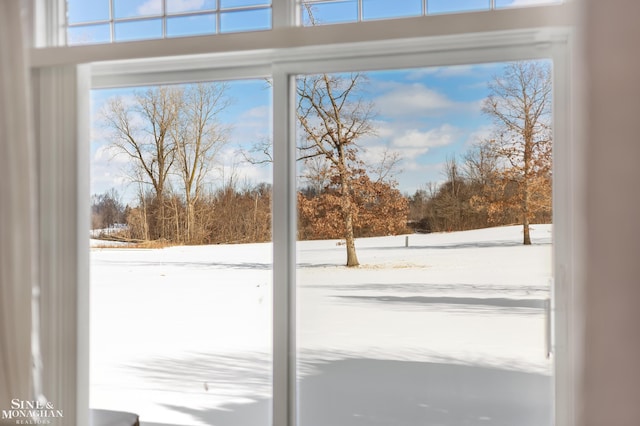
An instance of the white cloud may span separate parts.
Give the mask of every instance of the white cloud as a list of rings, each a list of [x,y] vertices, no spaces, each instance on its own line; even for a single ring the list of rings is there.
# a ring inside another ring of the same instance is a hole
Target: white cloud
[[[162,13],[162,0],[148,0],[137,8],[137,13],[140,15],[156,15]]]
[[[426,131],[420,131],[416,129],[407,130],[405,133],[393,139],[392,145],[405,151],[409,150],[413,151],[414,156],[426,153],[430,148],[439,147],[450,145],[454,140],[459,130],[448,124],[444,124],[437,128]]]
[[[209,180],[213,185],[214,188],[218,188],[232,180],[240,187],[248,186],[252,186],[259,183],[272,181],[272,176],[271,167],[267,166],[251,164],[246,161],[242,155],[233,147],[229,146],[221,151],[216,160],[216,166],[210,175]]]
[[[493,134],[494,134],[494,130],[493,126],[489,125],[485,125],[480,127],[474,131],[469,134],[467,139],[465,143],[465,146],[469,147],[481,141],[485,140],[490,139]]]
[[[433,75],[439,77],[451,77],[470,76],[476,73],[480,65],[458,65],[456,66],[452,66],[434,67],[418,69],[410,72],[408,75],[408,80],[418,80],[424,77]]]
[[[271,116],[271,106],[259,106],[244,111],[234,118],[233,122],[229,123],[230,128],[229,141],[235,150],[242,150],[247,151],[251,149],[253,145],[271,140],[272,136],[270,114]]]
[[[92,161],[97,162],[108,162],[117,157],[118,152],[115,148],[110,145],[105,144],[100,146],[95,152],[93,156]]]
[[[510,4],[510,6],[522,6],[541,5],[557,3],[560,3],[560,0],[513,0]]]
[[[241,122],[247,119],[253,119],[253,120],[257,119],[261,120],[265,122],[270,119],[271,111],[271,105],[262,105],[264,106],[259,106],[249,109],[245,111],[239,116],[238,121]]]
[[[357,144],[362,147],[369,149],[369,147],[378,145],[382,142],[386,144],[392,137],[398,133],[396,123],[391,123],[387,121],[371,120],[370,124],[376,132],[374,133],[364,135],[357,140]]]
[[[393,90],[381,96],[375,100],[376,106],[380,113],[390,116],[401,116],[423,114],[427,114],[432,115],[439,112],[453,108],[455,103],[444,95],[426,87],[422,84],[415,83],[407,85],[399,85]]]
[[[205,4],[205,0],[167,0],[167,6],[168,12],[175,13],[180,12],[184,12],[197,10],[201,10]]]
[[[167,11],[170,13],[175,13],[202,10],[205,5],[205,0],[167,0]],[[162,0],[148,0],[137,8],[137,13],[140,15],[156,15],[162,13]]]
[[[127,176],[127,170],[129,166],[129,160],[123,155],[118,155],[114,156],[114,150],[107,145],[102,145],[96,150],[91,159],[90,167],[91,171],[90,188],[92,194],[102,193],[114,187],[123,197],[125,203],[131,202],[134,196],[132,191],[136,188],[130,188],[130,180]]]
[[[384,144],[378,144],[374,145],[369,145],[365,148],[360,151],[358,155],[359,160],[363,160],[365,164],[371,165],[375,165],[380,164],[385,156],[390,156],[395,154],[402,158],[403,154],[404,154],[402,150],[394,149]]]

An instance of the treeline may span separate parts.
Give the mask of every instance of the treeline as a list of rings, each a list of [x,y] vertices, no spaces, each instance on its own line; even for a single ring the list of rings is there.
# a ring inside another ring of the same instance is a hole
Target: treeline
[[[260,184],[252,187],[237,188],[232,185],[202,195],[194,205],[192,221],[187,220],[188,210],[186,202],[179,196],[170,194],[163,197],[164,205],[160,206],[157,199],[150,190],[138,201],[136,206],[123,206],[116,191],[112,190],[92,197],[92,229],[105,230],[102,237],[130,240],[162,240],[169,244],[218,244],[262,242],[271,240],[272,190],[269,184]],[[407,215],[409,211],[409,200],[390,184],[382,182],[373,182],[365,175],[358,178],[358,185],[353,189],[354,213],[354,226],[357,237],[397,234],[409,232],[407,226]],[[307,187],[298,192],[298,237],[305,240],[342,238],[344,234],[344,223],[339,206],[340,198],[334,185],[317,191]]]
[[[489,95],[482,103],[482,111],[494,121],[491,137],[481,141],[465,155],[462,163],[451,157],[444,167],[445,181],[441,184],[430,184],[412,196],[402,196],[393,180],[394,165],[399,157],[384,155],[379,165],[366,165],[358,141],[374,135],[372,103],[366,100],[359,86],[367,77],[362,74],[309,76],[298,79],[296,116],[301,130],[296,156],[303,166],[308,186],[298,193],[298,233],[300,239],[344,238],[347,254],[347,266],[358,266],[354,238],[405,233],[408,225],[419,232],[452,231],[517,223],[523,225],[523,244],[530,245],[529,223],[551,222],[552,141],[551,122],[551,71],[548,63],[532,61],[506,64],[502,75],[488,83]],[[223,82],[182,86],[155,87],[134,93],[134,99],[112,98],[103,108],[103,123],[110,135],[110,149],[129,160],[131,181],[138,184],[139,193],[137,206],[121,209],[129,238],[191,244],[232,243],[266,241],[271,238],[271,188],[265,184],[240,189],[233,180],[217,191],[208,190],[212,172],[222,161],[221,150],[228,142],[229,126],[220,121],[219,115],[230,103]],[[111,199],[104,195],[95,197],[95,222],[114,222],[108,212]],[[272,161],[268,145],[263,151],[267,158],[255,161],[259,163]]]
[[[474,146],[461,161],[451,157],[444,166],[445,181],[439,184],[429,183],[410,196],[402,194],[392,182],[374,181],[364,172],[351,181],[350,199],[355,237],[387,236],[413,232],[448,232],[522,223],[523,178],[511,168],[501,167],[499,159],[488,144]],[[162,207],[151,190],[139,198],[135,206],[123,205],[116,191],[112,190],[92,197],[92,229],[111,229],[105,236],[136,240],[162,240],[169,244],[218,244],[263,242],[271,240],[272,201],[272,186],[265,183],[240,188],[233,181],[222,188],[208,192],[203,192],[190,210],[183,197],[170,193],[164,195]],[[297,196],[298,222],[298,239],[303,240],[328,239],[342,239],[344,234],[344,219],[342,215],[340,187],[334,179],[320,187],[309,185],[300,189]],[[528,214],[530,223],[552,223],[551,195],[552,180],[550,170],[546,168],[544,172],[528,178]]]
[[[271,187],[267,184],[260,184],[251,187],[239,188],[229,185],[217,190],[202,194],[190,209],[183,198],[176,194],[168,194],[163,197],[163,205],[159,204],[159,199],[150,191],[140,198],[136,206],[123,206],[118,202],[108,200],[118,194],[113,191],[93,197],[94,203],[92,207],[92,221],[94,229],[112,228],[115,223],[102,222],[103,217],[122,217],[121,226],[115,235],[110,231],[107,236],[111,238],[115,237],[127,240],[161,240],[169,244],[204,244],[264,242],[271,240]],[[101,216],[97,212],[118,208],[119,210],[106,216]]]
[[[446,180],[440,184],[429,183],[409,197],[409,208],[408,225],[414,232],[446,232],[484,228],[493,226],[523,224],[523,198],[525,194],[521,187],[525,184],[522,176],[513,172],[512,168],[500,169],[498,159],[490,153],[487,147],[479,146],[468,152],[462,163],[451,157],[445,164]],[[527,194],[528,219],[530,223],[552,223],[552,182],[550,170],[535,176],[530,176],[527,183],[529,190]]]

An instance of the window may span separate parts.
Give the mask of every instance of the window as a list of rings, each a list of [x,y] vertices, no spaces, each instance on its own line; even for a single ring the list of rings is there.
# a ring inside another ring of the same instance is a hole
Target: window
[[[270,0],[202,0],[193,2],[182,0],[104,0],[89,2],[78,0],[67,0],[67,44],[72,45],[94,44],[138,40],[220,34],[224,33],[268,30],[272,28],[272,6]],[[436,14],[495,10],[507,8],[561,4],[563,0],[413,0],[392,3],[382,0],[314,0],[304,1],[300,1],[299,9],[301,22],[305,26],[422,16]]]
[[[134,40],[180,37],[246,31],[266,30],[271,28],[271,0],[206,0],[198,1],[172,0],[139,0],[135,1],[115,0],[107,0],[92,2],[77,0],[68,0],[68,17],[67,28],[68,44],[72,45],[129,41]]]
[[[495,10],[495,9],[552,4],[558,4],[563,0],[414,0],[397,1],[391,6],[388,1],[382,0],[310,0],[302,2],[302,21],[304,25],[333,24],[343,22],[355,22],[380,19],[386,19],[419,16],[435,14]]]
[[[299,424],[303,426],[377,424],[491,424],[552,425],[553,362],[550,356],[549,330],[552,274],[551,174],[551,62],[542,60],[507,63],[304,75],[297,75],[298,231],[296,288],[297,300],[297,365]],[[509,118],[509,130],[497,118],[509,103],[509,117],[527,117],[533,138],[524,139],[525,120]],[[496,109],[488,111],[490,94],[497,101]],[[532,152],[529,162],[514,150]],[[514,388],[518,389],[517,404],[512,397]],[[527,93],[526,99],[512,93]],[[508,140],[498,137],[509,132]]]
[[[265,80],[232,80],[175,85],[93,90],[92,95],[94,135],[91,144],[91,295],[90,408],[138,413],[144,423],[190,424],[198,418],[211,425],[223,420],[240,424],[248,421],[235,406],[257,400],[259,404],[251,415],[251,425],[269,426],[271,399],[271,322],[272,314],[271,173],[270,163],[253,163],[247,158],[255,145],[270,151],[270,87]],[[152,127],[168,129],[165,135],[155,134]]]
[[[297,251],[296,244],[296,92],[296,76],[355,72],[366,70],[387,71],[551,58],[554,65],[554,141],[554,252],[555,341],[554,363],[561,377],[566,366],[572,272],[570,214],[573,202],[566,195],[574,177],[571,163],[567,99],[568,29],[572,24],[566,4],[526,9],[506,8],[499,15],[462,13],[455,15],[420,17],[410,20],[396,19],[364,25],[357,23],[313,28],[295,27],[298,18],[293,1],[277,1],[272,6],[273,30],[243,34],[227,34],[214,44],[208,36],[176,40],[139,41],[87,48],[34,49],[32,57],[38,84],[36,89],[41,156],[52,160],[43,163],[40,196],[44,238],[46,261],[55,266],[44,278],[44,285],[60,291],[43,305],[53,307],[43,315],[52,335],[64,337],[45,343],[47,382],[64,384],[63,389],[50,386],[50,399],[64,401],[64,411],[78,416],[77,424],[86,424],[88,378],[89,340],[85,326],[89,317],[88,280],[89,251],[87,245],[88,213],[76,207],[89,205],[88,175],[82,164],[89,164],[89,89],[176,84],[201,81],[267,78],[272,82],[273,200],[272,234],[273,240],[273,339],[272,424],[294,426],[299,424],[297,374],[297,332],[301,330],[297,315],[296,270]],[[556,380],[556,423],[569,426],[566,399],[571,397],[566,380]],[[105,22],[113,32],[117,20],[145,21],[147,16],[131,18],[109,17]],[[48,13],[47,28],[63,28],[58,14]],[[223,7],[245,7],[236,3],[215,8],[216,18],[222,19]],[[174,16],[167,10],[148,18],[166,20]],[[47,369],[47,365],[64,365],[64,369]],[[451,26],[454,21],[464,22],[463,26]],[[55,237],[64,230],[65,240]],[[76,380],[67,380],[72,371]],[[256,405],[243,405],[249,410]]]

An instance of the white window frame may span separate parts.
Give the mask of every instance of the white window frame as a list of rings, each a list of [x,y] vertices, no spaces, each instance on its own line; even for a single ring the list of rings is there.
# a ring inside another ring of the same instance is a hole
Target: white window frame
[[[45,393],[65,414],[66,424],[88,424],[89,352],[89,252],[87,232],[89,220],[89,89],[218,79],[232,79],[270,76],[273,80],[273,129],[274,135],[273,218],[274,269],[273,426],[296,426],[295,261],[296,224],[295,163],[295,75],[307,73],[375,70],[551,58],[554,64],[554,223],[555,365],[555,425],[575,426],[574,401],[575,318],[580,228],[575,215],[580,209],[581,146],[572,138],[571,75],[573,32],[572,3],[543,7],[408,18],[316,27],[295,27],[299,11],[292,0],[273,0],[273,31],[90,46],[38,48],[31,51],[37,140],[40,148],[40,179],[41,257],[44,336]],[[59,35],[60,12],[50,0],[34,0],[36,8],[48,7],[40,45],[61,46]]]

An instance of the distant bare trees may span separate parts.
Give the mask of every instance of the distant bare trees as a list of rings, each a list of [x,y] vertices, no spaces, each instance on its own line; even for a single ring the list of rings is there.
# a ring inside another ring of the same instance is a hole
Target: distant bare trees
[[[114,227],[114,225],[124,224],[126,220],[126,208],[122,203],[120,196],[116,190],[113,188],[101,194],[94,194],[91,199],[91,228],[94,230],[105,230]]]
[[[419,232],[444,232],[483,228],[493,226],[521,224],[522,214],[518,187],[517,183],[505,177],[503,169],[491,166],[491,161],[483,164],[479,157],[484,152],[475,148],[466,153],[463,163],[453,158],[447,162],[448,173],[445,181],[439,184],[430,182],[409,197],[409,226]],[[538,188],[534,197],[541,207],[531,211],[529,223],[551,223],[551,186],[548,182]]]
[[[550,65],[544,62],[533,61],[511,63],[505,66],[504,73],[494,78],[489,85],[490,96],[483,102],[483,111],[494,120],[494,128],[492,137],[479,141],[464,154],[464,163],[460,166],[454,157],[445,163],[446,181],[440,185],[432,185],[430,191],[417,191],[412,198],[410,220],[414,228],[432,231],[469,229],[489,226],[520,223],[523,227],[523,245],[531,244],[529,223],[551,222],[552,168],[551,98],[552,91]]]
[[[205,179],[214,164],[215,156],[227,142],[228,130],[219,121],[217,117],[229,104],[229,100],[225,95],[226,87],[225,83],[217,84],[210,84],[200,83],[185,87],[177,120],[170,133],[176,150],[177,168],[177,173],[180,177],[186,208],[185,218],[186,226],[186,241],[192,241],[196,232],[195,207],[202,194]]]
[[[143,233],[142,238],[160,239],[193,242],[195,238],[195,206],[202,192],[205,179],[214,163],[215,156],[227,140],[227,130],[218,120],[218,114],[230,103],[223,83],[203,83],[187,86],[156,86],[134,94],[133,100],[126,102],[122,97],[110,98],[103,111],[104,122],[111,134],[111,145],[118,153],[128,157],[131,165],[130,179],[140,185],[139,198],[141,212],[132,212],[138,216],[135,222]],[[180,183],[181,196],[177,195],[171,185],[171,176],[177,176]],[[148,187],[153,191],[149,195]]]
[[[164,199],[167,180],[175,159],[175,146],[169,135],[171,129],[176,123],[181,102],[181,92],[180,88],[154,87],[135,94],[135,99],[132,104],[128,104],[120,97],[113,98],[108,101],[105,107],[103,116],[107,127],[112,131],[111,144],[119,152],[130,158],[133,169],[132,174],[132,179],[139,179],[146,184],[150,184],[154,191],[153,208],[158,213],[154,215],[153,233],[152,238],[165,238],[165,206]]]
[[[401,195],[394,178],[398,155],[386,151],[376,164],[365,164],[362,140],[375,135],[373,106],[364,93],[366,75],[359,73],[307,75],[298,78],[296,111],[299,127],[297,150],[301,176],[298,198],[298,232],[301,239],[340,238],[345,240],[348,267],[359,265],[355,244],[356,237],[405,233],[407,224],[420,231],[449,231],[517,223],[523,225],[523,244],[531,244],[529,223],[551,221],[551,86],[549,65],[543,62],[522,62],[507,65],[503,74],[494,78],[489,85],[490,96],[483,102],[483,111],[495,122],[491,137],[480,140],[460,158],[449,157],[443,167],[444,183],[432,183],[410,196]],[[229,128],[218,119],[230,102],[225,84],[213,83],[182,86],[156,87],[137,92],[130,99],[116,98],[106,103],[103,119],[111,134],[111,148],[130,159],[130,179],[138,184],[138,204],[127,210],[128,231],[133,239],[164,239],[170,242],[197,244],[204,243],[265,241],[271,238],[271,188],[269,184],[240,185],[234,175],[225,182],[212,183],[212,172],[229,137]],[[271,162],[271,142],[265,139],[254,141],[254,152],[261,152],[261,159],[244,158],[254,163]]]

